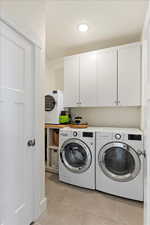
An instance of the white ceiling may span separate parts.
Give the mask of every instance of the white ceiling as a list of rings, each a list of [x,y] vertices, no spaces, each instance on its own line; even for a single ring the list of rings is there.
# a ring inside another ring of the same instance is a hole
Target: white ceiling
[[[117,1],[107,0],[104,1],[100,0],[95,1],[81,0],[72,1],[58,0],[49,0],[47,7],[47,23],[46,27],[47,51],[47,55],[49,59],[54,59],[69,55],[92,50],[100,48],[103,48],[120,44],[132,42],[140,40],[141,33],[143,26],[146,11],[148,6],[148,2],[144,0],[115,0]],[[77,26],[81,23],[87,23],[89,26],[89,31],[86,33],[81,33],[77,30]]]

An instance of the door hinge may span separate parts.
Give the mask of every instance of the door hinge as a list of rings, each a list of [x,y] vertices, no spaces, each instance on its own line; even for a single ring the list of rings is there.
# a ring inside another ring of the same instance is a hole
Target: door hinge
[[[145,157],[146,157],[146,152],[144,151],[139,150],[138,152],[137,152],[140,157],[141,155]]]
[[[115,101],[115,104],[118,105],[120,104],[120,101],[116,100],[118,101]]]

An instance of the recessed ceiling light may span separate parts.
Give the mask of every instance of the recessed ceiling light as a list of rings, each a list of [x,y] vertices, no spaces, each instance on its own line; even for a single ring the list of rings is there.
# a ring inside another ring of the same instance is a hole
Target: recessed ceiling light
[[[81,24],[78,26],[78,30],[81,32],[87,32],[88,30],[88,25],[86,24]]]

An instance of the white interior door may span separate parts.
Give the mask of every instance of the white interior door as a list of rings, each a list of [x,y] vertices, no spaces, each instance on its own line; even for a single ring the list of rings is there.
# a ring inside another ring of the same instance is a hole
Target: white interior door
[[[1,224],[8,225],[28,225],[32,222],[33,216],[33,175],[32,160],[34,147],[29,147],[27,144],[28,140],[33,139],[34,135],[34,91],[33,48],[32,44],[23,38],[23,37],[7,26],[0,22],[0,133],[1,153],[0,157],[1,171],[1,188],[2,200],[0,206],[2,210],[1,220]]]

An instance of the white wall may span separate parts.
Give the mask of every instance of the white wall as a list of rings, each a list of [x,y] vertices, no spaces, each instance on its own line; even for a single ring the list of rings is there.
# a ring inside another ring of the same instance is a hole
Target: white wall
[[[100,108],[76,108],[72,109],[72,114],[75,115],[79,115],[92,126],[103,126],[122,127],[129,127],[134,128],[132,127],[139,128],[140,124],[140,107],[102,107]]]
[[[45,73],[44,88],[45,95],[49,90],[53,89],[54,85],[54,80],[52,75],[51,75],[49,66],[47,58],[46,59],[46,66],[45,71],[46,69]]]
[[[132,127],[139,128],[140,126],[141,108],[139,107],[100,107],[98,108],[72,108],[72,114],[75,115],[81,115],[85,121],[86,121],[92,126],[109,126],[128,127]],[[63,59],[59,59],[57,60],[51,61],[47,59],[47,76],[49,79],[49,84],[48,86],[46,82],[44,85],[50,89],[58,89],[63,90],[64,86],[63,87],[64,74]]]
[[[38,178],[38,185],[36,190],[38,191],[39,201],[39,210],[36,211],[37,215],[34,216],[38,216],[39,211],[44,209],[45,199],[45,183],[44,176],[45,172],[44,157],[44,131],[43,127],[44,121],[44,91],[45,61],[45,18],[46,14],[45,12],[46,8],[45,7],[44,0],[43,1],[33,0],[4,0],[6,1],[1,0],[0,3],[0,17],[4,19],[6,21],[13,25],[14,24],[19,30],[24,32],[26,34],[33,37],[36,42],[42,47],[41,53],[42,65],[42,71],[39,75],[39,80],[40,84],[38,88],[38,117],[39,121],[38,128],[38,133],[40,133],[40,136],[38,140],[38,146],[40,146],[40,149],[38,149],[38,161],[39,163],[36,168],[39,180]]]
[[[26,28],[26,31],[32,35],[36,40],[44,45],[45,45],[45,7],[44,0],[42,1],[36,0],[0,0],[0,15],[7,19],[12,23],[13,23],[19,27],[19,29]]]
[[[55,89],[63,90],[64,74],[63,59],[61,58],[53,61],[51,61],[47,59],[46,62],[46,72],[45,87],[46,91],[50,90]]]

